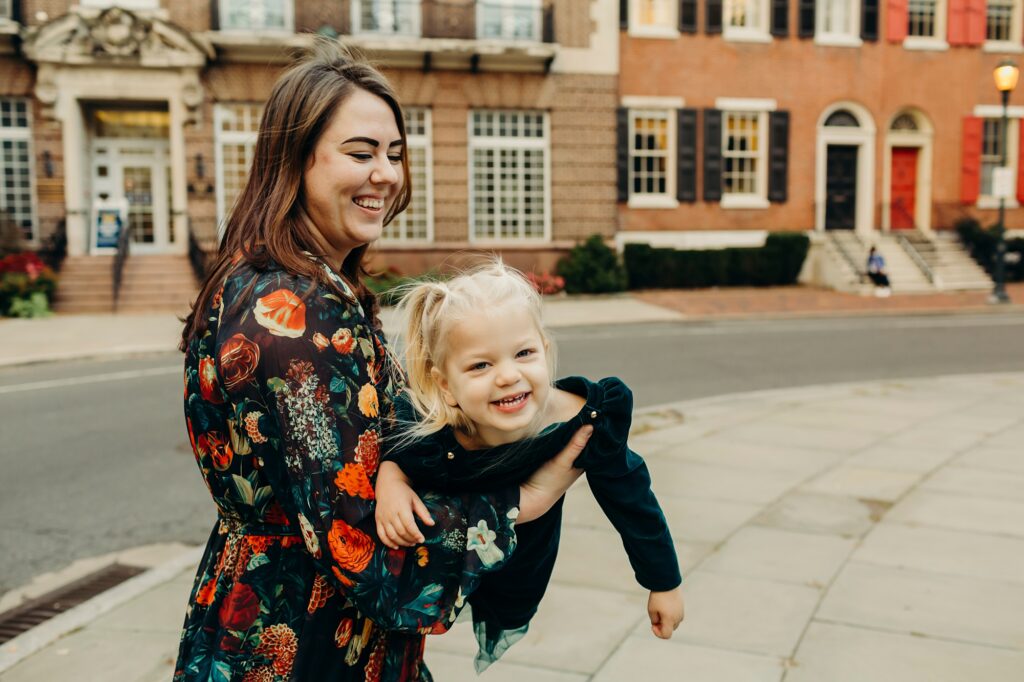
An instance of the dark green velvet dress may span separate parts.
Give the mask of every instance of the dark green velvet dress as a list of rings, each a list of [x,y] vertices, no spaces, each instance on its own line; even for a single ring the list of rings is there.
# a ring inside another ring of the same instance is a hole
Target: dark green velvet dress
[[[681,583],[679,564],[666,520],[651,488],[651,479],[645,461],[626,445],[632,417],[632,392],[619,378],[606,378],[594,383],[583,377],[566,377],[555,382],[556,387],[583,397],[587,402],[574,418],[552,426],[529,440],[481,450],[468,450],[460,446],[451,427],[409,444],[397,438],[385,439],[384,459],[396,462],[419,489],[454,494],[477,493],[521,482],[542,464],[562,450],[581,426],[592,423],[595,431],[574,465],[585,470],[590,489],[603,511],[619,533],[638,583],[650,591],[669,591]],[[562,500],[538,520],[517,526],[517,551],[500,570],[483,576],[477,590],[469,596],[478,643],[477,670],[483,670],[524,634],[548,586],[557,554],[561,528]],[[397,428],[417,418],[413,407],[403,392],[396,400]]]

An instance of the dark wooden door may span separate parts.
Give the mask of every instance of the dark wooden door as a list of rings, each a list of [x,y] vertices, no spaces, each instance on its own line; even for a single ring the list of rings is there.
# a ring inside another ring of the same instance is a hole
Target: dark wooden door
[[[826,172],[826,194],[825,229],[854,229],[856,221],[857,159],[858,147],[853,145],[829,145],[827,149]]]

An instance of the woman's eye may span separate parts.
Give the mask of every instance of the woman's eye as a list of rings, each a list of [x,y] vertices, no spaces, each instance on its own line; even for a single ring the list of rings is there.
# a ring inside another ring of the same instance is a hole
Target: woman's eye
[[[349,155],[356,159],[362,161],[368,160],[372,159],[372,155],[367,153],[352,153]]]
[[[396,155],[389,155],[389,159],[392,163],[396,164],[401,163],[403,159],[403,155],[402,154],[398,154]]]

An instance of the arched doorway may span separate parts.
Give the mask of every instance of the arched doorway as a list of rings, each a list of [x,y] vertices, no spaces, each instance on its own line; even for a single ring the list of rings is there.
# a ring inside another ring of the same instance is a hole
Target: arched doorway
[[[926,116],[918,110],[907,108],[896,113],[887,128],[883,164],[883,207],[882,224],[883,230],[913,230],[930,231],[931,215],[931,164],[933,129]]]
[[[858,104],[847,102],[830,106],[822,114],[818,123],[818,140],[816,152],[816,205],[815,225],[817,230],[854,230],[865,234],[872,230],[872,219],[875,127],[867,110]]]

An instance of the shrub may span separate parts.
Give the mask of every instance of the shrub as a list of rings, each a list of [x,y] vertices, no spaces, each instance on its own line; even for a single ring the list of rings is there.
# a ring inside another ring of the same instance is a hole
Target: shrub
[[[600,235],[592,235],[585,242],[574,247],[568,255],[559,260],[556,269],[557,274],[564,278],[565,290],[569,293],[605,293],[625,290],[627,283],[626,272],[615,251],[606,245]]]
[[[759,248],[737,247],[709,250],[679,250],[668,248],[655,248],[645,244],[626,244],[624,254],[630,289],[655,288],[701,288],[715,286],[763,286],[795,284],[809,248],[809,238],[803,233],[770,233],[764,246]]]
[[[36,254],[31,252],[20,252],[0,259],[0,315],[39,316],[29,312],[41,310],[47,312],[49,303],[56,288],[57,280],[52,270],[42,262]]]
[[[418,276],[410,276],[402,275],[397,269],[390,267],[386,272],[363,279],[366,285],[377,297],[381,305],[395,305],[400,302],[405,287],[420,281],[439,281],[447,278],[433,270]]]
[[[997,243],[996,226],[994,225],[988,229],[983,228],[977,220],[971,217],[965,217],[955,222],[954,226],[961,241],[974,259],[991,277],[994,273],[995,257]],[[1005,282],[1024,281],[1024,238],[1015,238],[1006,240],[1006,254],[1017,254],[1016,258],[1011,256],[1014,262],[1005,262]]]

